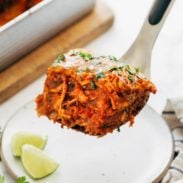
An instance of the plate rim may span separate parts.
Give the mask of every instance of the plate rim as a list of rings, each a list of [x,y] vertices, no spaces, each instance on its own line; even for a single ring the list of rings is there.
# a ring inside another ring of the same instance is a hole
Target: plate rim
[[[168,170],[173,159],[174,152],[175,146],[173,138],[173,135],[169,126],[164,118],[157,112],[156,111],[156,110],[151,107],[151,106],[147,104],[145,107],[151,108],[149,109],[152,110],[156,115],[160,117],[167,128],[171,137],[171,145],[172,143],[171,155],[169,161],[167,165],[164,169],[164,170],[161,171],[158,177],[157,177],[151,182],[154,183],[159,183],[166,174]]]

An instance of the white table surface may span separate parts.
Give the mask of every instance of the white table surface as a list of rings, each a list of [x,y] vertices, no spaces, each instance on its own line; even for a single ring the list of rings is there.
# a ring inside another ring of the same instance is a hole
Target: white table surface
[[[183,23],[182,19],[183,15],[183,0],[177,0],[168,17],[155,45],[152,55],[152,81],[156,84],[158,91],[155,96],[152,95],[150,99],[149,104],[151,106],[160,114],[165,104],[167,98],[172,97],[177,97],[183,95]],[[111,7],[113,11],[115,16],[115,20],[113,26],[104,34],[86,46],[86,47],[95,52],[96,51],[102,54],[107,54],[114,55],[120,57],[130,46],[137,35],[139,31],[147,13],[152,4],[153,0],[142,0],[138,1],[130,0],[105,0]],[[43,83],[45,76],[43,76],[22,90],[13,97],[8,100],[0,105],[0,125],[5,124],[12,114],[25,103],[33,99],[42,91]],[[0,167],[0,173],[5,170]]]

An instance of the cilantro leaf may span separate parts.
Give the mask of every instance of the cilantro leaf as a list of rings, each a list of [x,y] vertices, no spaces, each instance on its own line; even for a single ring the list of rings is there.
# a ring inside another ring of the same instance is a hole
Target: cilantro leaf
[[[95,90],[97,87],[94,81],[91,81],[90,84],[92,89]]]
[[[128,78],[132,83],[134,80],[131,74],[130,76],[129,74]]]
[[[116,57],[114,56],[109,56],[109,59],[114,61],[118,61]]]
[[[136,67],[135,69],[137,74],[140,72],[140,68]]]
[[[97,80],[101,78],[104,78],[105,76],[103,72],[100,72],[96,74],[96,78]]]
[[[64,54],[60,54],[60,56],[59,54],[56,60],[57,63],[60,63],[61,61],[65,61],[65,57]]]
[[[29,183],[26,179],[26,177],[24,176],[20,177],[16,180],[16,183]]]
[[[92,54],[89,53],[79,52],[78,51],[78,55],[84,59],[86,61],[92,60],[93,58]]]

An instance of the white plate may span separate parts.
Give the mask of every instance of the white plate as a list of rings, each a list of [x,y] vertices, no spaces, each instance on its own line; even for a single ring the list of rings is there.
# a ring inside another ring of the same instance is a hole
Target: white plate
[[[92,137],[73,130],[63,129],[49,121],[44,117],[38,118],[35,111],[35,106],[34,102],[26,104],[19,110],[15,114],[9,121],[4,131],[2,139],[2,159],[5,164],[6,161],[6,168],[15,176],[25,176],[29,177],[24,170],[20,160],[12,156],[10,145],[11,137],[15,132],[24,130],[39,133],[43,133],[48,135],[48,142],[44,151],[61,163],[56,172],[45,178],[37,181],[29,180],[30,182],[49,183],[53,182],[70,183],[123,183],[148,183],[157,180],[167,168],[172,158],[173,146],[171,133],[164,120],[157,115],[150,107],[146,106],[137,118],[133,127],[129,128],[128,124],[121,127],[121,132],[116,132],[107,135],[102,138]]]

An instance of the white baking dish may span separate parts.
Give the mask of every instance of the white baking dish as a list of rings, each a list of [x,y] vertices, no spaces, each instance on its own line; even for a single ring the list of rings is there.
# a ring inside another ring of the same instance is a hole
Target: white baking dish
[[[1,27],[0,28],[0,71],[8,66],[13,63],[21,57],[32,50],[55,34],[87,13],[94,8],[95,0],[43,0],[42,2],[36,5],[30,9],[18,16],[14,19]]]

